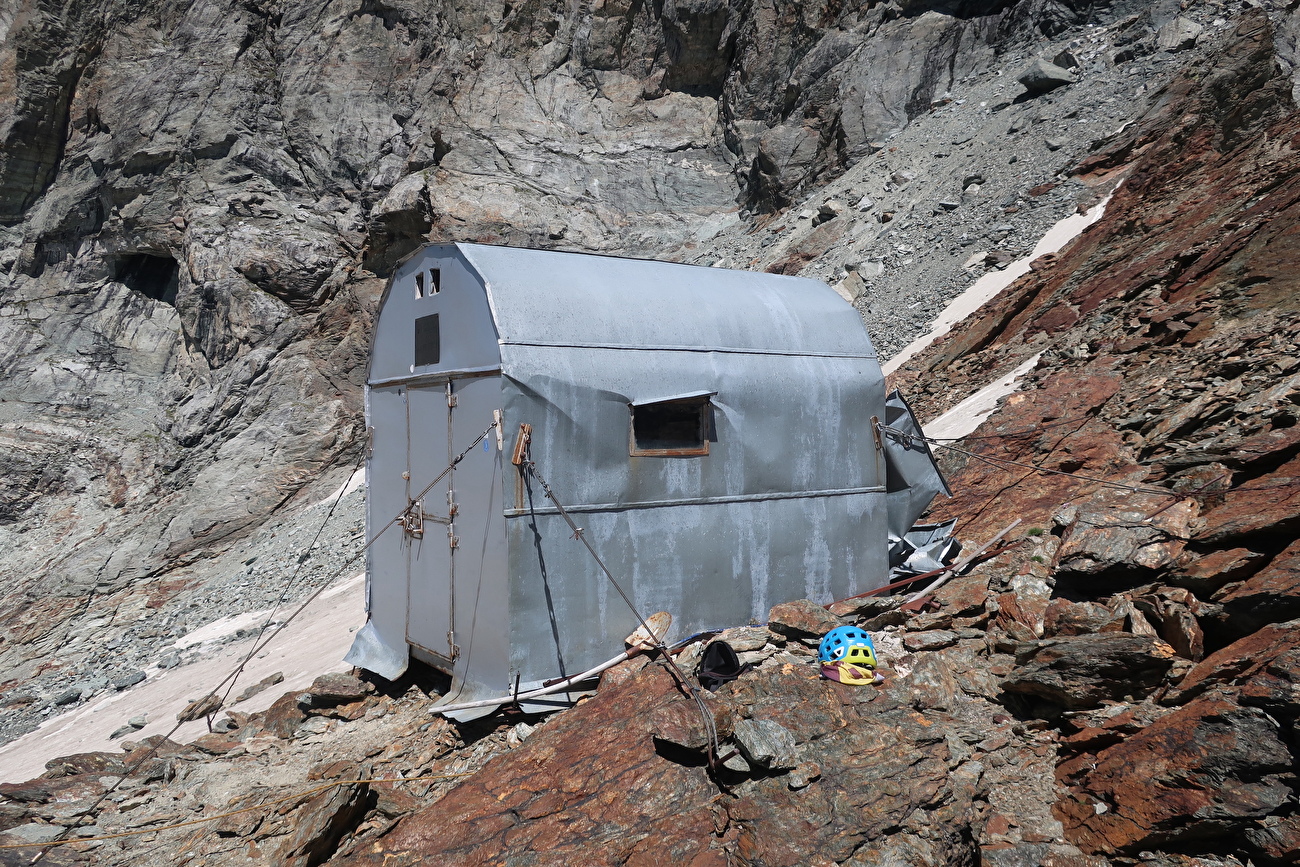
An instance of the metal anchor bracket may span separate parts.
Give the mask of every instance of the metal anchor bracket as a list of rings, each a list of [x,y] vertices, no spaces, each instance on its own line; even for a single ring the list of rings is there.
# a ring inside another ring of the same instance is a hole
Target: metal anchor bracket
[[[410,505],[399,520],[402,526],[404,533],[416,539],[422,539],[424,532],[424,515],[421,501],[416,501]]]

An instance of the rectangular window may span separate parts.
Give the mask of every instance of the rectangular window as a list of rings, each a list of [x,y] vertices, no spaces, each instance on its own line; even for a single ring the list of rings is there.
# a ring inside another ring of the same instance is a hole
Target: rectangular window
[[[429,288],[428,295],[439,294],[441,286],[441,277],[439,268],[434,268],[429,270]]]
[[[713,432],[711,396],[715,393],[699,393],[679,397],[630,405],[631,416],[630,433],[630,454],[636,456],[700,456],[709,454],[709,441],[717,439]]]
[[[424,274],[421,272],[417,272],[415,276],[415,297],[418,299],[423,298],[425,293],[425,285]]]
[[[439,317],[438,313],[415,319],[414,363],[417,367],[427,365],[438,364],[440,360],[440,340]]]

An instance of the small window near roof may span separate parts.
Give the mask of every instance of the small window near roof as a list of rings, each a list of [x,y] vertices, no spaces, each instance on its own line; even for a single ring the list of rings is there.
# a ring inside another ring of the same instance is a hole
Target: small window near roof
[[[428,295],[439,294],[441,286],[441,277],[439,268],[434,268],[429,270],[429,288]]]
[[[706,393],[631,405],[630,454],[636,456],[696,456],[709,454],[709,441],[713,439],[711,393]]]
[[[415,276],[415,296],[417,299],[425,297],[425,280],[423,272],[417,272]]]

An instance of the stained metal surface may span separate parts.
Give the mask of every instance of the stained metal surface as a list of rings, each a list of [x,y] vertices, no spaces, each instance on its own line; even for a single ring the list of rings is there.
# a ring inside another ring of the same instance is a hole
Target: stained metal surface
[[[631,259],[479,245],[456,245],[469,264],[486,280],[501,343],[575,347],[612,346],[624,349],[676,347],[705,350],[769,350],[783,353],[875,355],[857,313],[826,285],[809,279]]]
[[[858,313],[823,283],[797,278],[624,259],[472,245],[422,247],[397,269],[380,307],[372,353],[367,409],[377,445],[368,465],[370,532],[407,505],[407,486],[418,492],[447,463],[447,434],[436,419],[406,413],[447,380],[463,398],[451,412],[453,451],[464,448],[502,409],[507,450],[521,422],[533,425],[532,458],[642,610],[673,612],[678,635],[764,619],[771,605],[803,596],[823,602],[882,586],[887,580],[889,523],[885,465],[868,420],[885,414],[884,380]],[[460,653],[452,665],[461,699],[498,694],[585,669],[617,652],[636,621],[559,516],[492,441],[491,447],[468,456],[451,481],[457,506],[452,567],[431,568],[396,528],[370,551],[368,579],[371,624],[365,656],[386,663],[375,642],[397,653],[410,636],[427,636],[415,653],[445,667],[455,651],[436,635],[452,623]],[[707,456],[630,455],[630,405],[708,396],[712,413]],[[438,364],[414,367],[414,320],[436,313],[441,317]],[[442,291],[417,298],[414,276],[439,268]],[[422,545],[447,544],[443,526],[426,522]],[[431,493],[424,512],[441,512]],[[443,598],[448,611],[431,610]]]

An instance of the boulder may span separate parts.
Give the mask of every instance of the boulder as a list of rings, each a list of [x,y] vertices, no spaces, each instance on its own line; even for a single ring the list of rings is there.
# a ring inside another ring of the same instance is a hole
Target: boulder
[[[850,271],[844,278],[832,287],[840,296],[850,303],[852,303],[869,288],[857,271]]]
[[[649,720],[650,733],[655,739],[690,750],[706,750],[710,745],[710,740],[698,705],[690,698],[657,707],[651,714]],[[710,697],[704,697],[706,707],[712,712],[714,729],[719,739],[728,737],[732,727],[730,709],[724,704]]]
[[[275,685],[282,682],[284,678],[282,672],[274,672],[256,683],[246,687],[237,694],[233,703],[239,703],[247,700],[260,693],[271,686]]]
[[[1101,579],[1141,577],[1176,566],[1193,532],[1193,522],[1199,513],[1195,501],[1190,499],[1180,501],[1172,505],[1158,497],[1122,494],[1110,490],[1097,494],[1081,507],[1067,506],[1053,520],[1065,529],[1064,541],[1057,555],[1057,571],[1068,580],[1095,578]]]
[[[1264,565],[1268,559],[1265,555],[1247,548],[1216,549],[1204,555],[1193,558],[1189,563],[1183,565],[1164,579],[1173,584],[1187,588],[1203,598],[1207,598],[1227,584],[1248,577]]]
[[[1074,73],[1042,58],[1037,58],[1018,75],[1017,79],[1031,96],[1036,96],[1069,84],[1076,83],[1077,79]]]
[[[1250,844],[1260,851],[1267,861],[1279,863],[1296,863],[1300,858],[1300,816],[1291,815],[1283,817],[1275,816],[1265,817],[1243,831],[1243,835]]]
[[[898,596],[867,596],[833,602],[828,608],[831,613],[840,617],[871,618],[881,614],[895,610],[902,604],[904,597]]]
[[[1215,504],[1205,512],[1203,525],[1194,540],[1208,547],[1226,547],[1252,542],[1248,537],[1263,533],[1276,537],[1288,535],[1293,539],[1300,528],[1300,483],[1300,456],[1295,456],[1272,472],[1253,480],[1249,486],[1225,492],[1215,498]]]
[[[1018,666],[1002,684],[1007,693],[1037,696],[1065,709],[1080,710],[1099,706],[1104,701],[1117,701],[1129,696],[1139,698],[1151,692],[1162,683],[1175,655],[1172,647],[1156,639],[1124,633],[1060,637],[1030,643],[1017,657]]]
[[[1044,620],[1044,637],[1081,635],[1121,631],[1123,626],[1123,618],[1118,616],[1108,607],[1100,603],[1088,601],[1077,603],[1061,598],[1051,600],[1046,610]]]
[[[61,706],[71,704],[81,700],[82,694],[82,690],[78,687],[70,687],[55,694],[51,700],[55,706]]]
[[[1266,626],[1209,655],[1186,674],[1166,700],[1171,703],[1185,702],[1217,686],[1237,686],[1252,690],[1260,696],[1270,693],[1290,692],[1289,683],[1300,683],[1293,661],[1300,655],[1300,620]]]
[[[1272,559],[1265,567],[1242,583],[1225,587],[1213,600],[1222,604],[1227,627],[1233,634],[1240,635],[1254,631],[1266,624],[1300,617],[1300,540],[1297,540]]]
[[[191,702],[177,715],[178,722],[187,722],[197,720],[217,713],[222,707],[221,697],[213,693]]]
[[[768,630],[761,626],[746,626],[742,627],[733,627],[725,630],[718,636],[718,640],[726,641],[737,653],[760,650],[767,644],[769,636]]]
[[[111,679],[110,683],[113,689],[120,691],[143,681],[146,679],[146,672],[139,670],[133,670],[117,677]]]
[[[789,638],[820,637],[832,629],[845,624],[843,620],[830,612],[824,607],[806,599],[802,599],[776,605],[770,610],[768,628]]]
[[[743,719],[735,724],[733,736],[744,756],[751,764],[774,770],[792,770],[799,762],[794,734],[773,720],[757,719]]]
[[[1294,778],[1292,758],[1274,722],[1258,710],[1238,707],[1221,697],[1207,695],[1166,716],[1121,743],[1101,751],[1095,758],[1095,766],[1057,805],[1055,812],[1065,828],[1066,838],[1087,853],[1109,855],[1152,847],[1193,843],[1209,849],[1217,840],[1229,845],[1244,830],[1289,802]]]
[[[1175,52],[1193,48],[1205,28],[1189,18],[1180,15],[1174,17],[1158,29],[1156,36],[1156,45],[1158,49],[1168,52]]]
[[[274,702],[263,714],[262,725],[267,731],[283,739],[292,738],[298,727],[306,718],[306,714],[300,706],[297,693],[286,693]]]
[[[61,837],[65,830],[65,826],[39,823],[28,823],[10,828],[2,833],[13,839],[5,842],[12,844],[41,844],[50,842]],[[41,850],[33,848],[25,851],[35,853]]]
[[[305,709],[320,709],[355,702],[363,699],[374,691],[374,686],[351,675],[340,673],[330,673],[317,677],[307,691],[299,695],[298,702]]]
[[[128,763],[121,755],[104,752],[89,752],[60,757],[52,759],[45,764],[47,771],[40,776],[49,779],[87,774],[108,775],[117,775],[126,773]]]
[[[921,632],[907,633],[903,639],[904,648],[909,652],[928,651],[936,650],[951,646],[957,642],[957,634],[947,630],[930,630]]]

